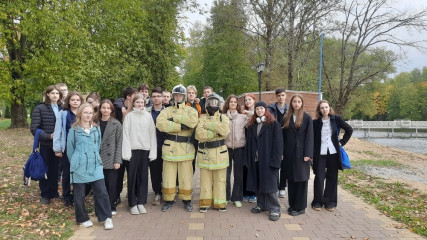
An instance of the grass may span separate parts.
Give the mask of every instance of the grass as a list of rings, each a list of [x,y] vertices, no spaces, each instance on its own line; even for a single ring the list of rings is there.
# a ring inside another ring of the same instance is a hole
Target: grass
[[[66,208],[60,199],[53,200],[49,206],[39,204],[40,194],[37,182],[32,181],[30,186],[24,188],[22,179],[23,173],[22,169],[31,151],[33,138],[28,129],[10,130],[0,129],[0,152],[2,156],[0,159],[0,175],[2,178],[0,185],[0,230],[1,234],[0,239],[67,239],[71,237],[76,227],[74,216],[74,208]],[[0,121],[0,128],[3,128],[5,121]]]
[[[422,236],[427,237],[427,195],[423,194],[407,185],[399,182],[389,183],[380,178],[368,175],[356,169],[349,170],[346,170],[340,173],[339,181],[342,187],[350,191],[355,195],[362,198],[369,203],[373,205],[384,214],[403,224],[402,226],[395,226],[401,228],[407,227],[411,231]],[[371,160],[362,160],[362,164],[370,164]],[[382,161],[378,164],[389,164],[390,161]],[[358,161],[354,161],[356,167]]]
[[[377,160],[365,159],[361,159],[363,160],[352,161],[352,166],[356,167],[361,166],[373,166],[377,167],[396,168],[401,168],[405,166],[399,162],[392,160]]]
[[[0,129],[5,129],[9,127],[11,122],[11,120],[9,119],[1,119],[0,117]]]

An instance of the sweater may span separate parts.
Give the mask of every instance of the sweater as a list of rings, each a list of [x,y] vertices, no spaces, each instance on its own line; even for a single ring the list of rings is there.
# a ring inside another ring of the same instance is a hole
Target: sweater
[[[132,156],[132,150],[143,150],[150,151],[149,158],[151,161],[157,159],[157,149],[156,130],[154,122],[152,118],[151,114],[144,109],[140,110],[134,108],[133,111],[127,114],[123,122],[123,133],[122,152],[122,156],[123,160],[130,160]]]

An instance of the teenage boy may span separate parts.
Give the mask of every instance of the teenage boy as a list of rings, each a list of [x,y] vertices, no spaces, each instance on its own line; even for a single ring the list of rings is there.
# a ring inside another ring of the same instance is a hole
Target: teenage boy
[[[277,102],[270,104],[267,108],[274,116],[281,126],[283,126],[284,121],[283,123],[284,115],[285,115],[288,108],[288,106],[286,103],[286,90],[282,88],[278,88],[275,92]],[[286,178],[284,177],[285,173],[284,165],[284,161],[282,159],[281,164],[280,174],[279,191],[279,197],[283,199],[286,195],[286,190],[285,192],[286,184]]]
[[[144,96],[145,102],[145,107],[146,109],[152,106],[152,102],[149,96],[149,86],[146,84],[144,83],[140,85],[137,90]]]
[[[162,146],[168,134],[161,132],[156,127],[157,151],[157,158],[149,163],[152,188],[155,194],[154,200],[151,205],[156,206],[160,205],[160,202],[162,194],[162,171],[163,167],[162,152]],[[163,90],[159,87],[152,89],[151,98],[153,104],[150,111],[155,124],[156,124],[157,118],[162,110],[166,109],[165,108],[162,103],[163,98],[162,94]]]

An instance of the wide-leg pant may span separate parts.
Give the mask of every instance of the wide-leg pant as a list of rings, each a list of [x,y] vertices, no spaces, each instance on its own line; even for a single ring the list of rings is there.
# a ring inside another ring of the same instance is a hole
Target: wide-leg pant
[[[191,200],[192,192],[193,172],[192,164],[192,160],[182,161],[176,162],[163,160],[163,174],[162,181],[163,189],[162,187],[163,195],[163,201],[173,201],[175,197],[176,191],[176,179],[178,174],[179,189],[178,193],[180,199],[185,200]]]
[[[41,197],[44,198],[57,198],[59,197],[58,190],[58,174],[60,158],[56,157],[52,147],[50,147],[40,146],[40,153],[47,167],[47,179],[43,179],[39,180],[39,186],[41,193]]]
[[[64,153],[61,159],[61,163],[60,163],[62,171],[62,196],[64,201],[72,201],[73,199],[72,190],[71,192],[70,173],[70,163],[67,155],[68,154]]]
[[[292,209],[297,211],[304,210],[307,206],[307,199],[308,181],[299,182],[295,182],[291,180],[288,179],[288,198],[289,205]]]
[[[240,148],[234,149],[228,148],[229,158],[229,165],[227,168],[226,194],[226,199],[233,201],[243,201],[243,154],[244,148]],[[232,191],[231,189],[231,174],[232,170],[234,179]]]
[[[128,176],[128,203],[130,208],[138,204],[147,204],[148,186],[148,179],[149,151],[143,150],[132,150],[132,156],[129,163]]]
[[[227,168],[219,169],[215,170],[211,170],[203,168],[200,168],[200,194],[199,207],[210,207],[213,202],[213,207],[217,209],[225,208],[227,203],[226,196],[226,178]]]
[[[86,187],[89,186],[92,188],[94,197],[95,211],[99,222],[104,222],[107,218],[111,218],[112,216],[109,198],[105,184],[104,178],[96,181],[88,183],[73,183],[74,195],[74,201],[76,221],[80,223],[87,221],[90,219],[86,211],[85,204],[85,195]]]
[[[318,162],[317,171],[315,172],[314,187],[314,196],[313,201],[311,205],[318,204],[327,208],[333,208],[337,206],[337,196],[338,174],[338,166],[339,162],[338,158],[338,154],[329,154],[329,151],[327,155],[321,155]],[[325,178],[326,180],[326,186],[325,183]]]
[[[116,211],[116,207],[114,203],[116,200],[116,194],[117,176],[118,170],[114,169],[104,169],[103,171],[104,175],[106,188],[108,193],[111,207],[111,211]]]

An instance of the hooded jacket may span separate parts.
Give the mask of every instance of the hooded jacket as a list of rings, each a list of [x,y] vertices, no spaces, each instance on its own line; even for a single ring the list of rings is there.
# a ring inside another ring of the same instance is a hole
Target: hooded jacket
[[[67,139],[67,155],[70,161],[70,171],[71,183],[87,183],[96,181],[104,178],[102,161],[99,152],[101,144],[101,132],[99,127],[91,127],[89,134],[84,131],[79,125],[77,128],[71,127]]]

